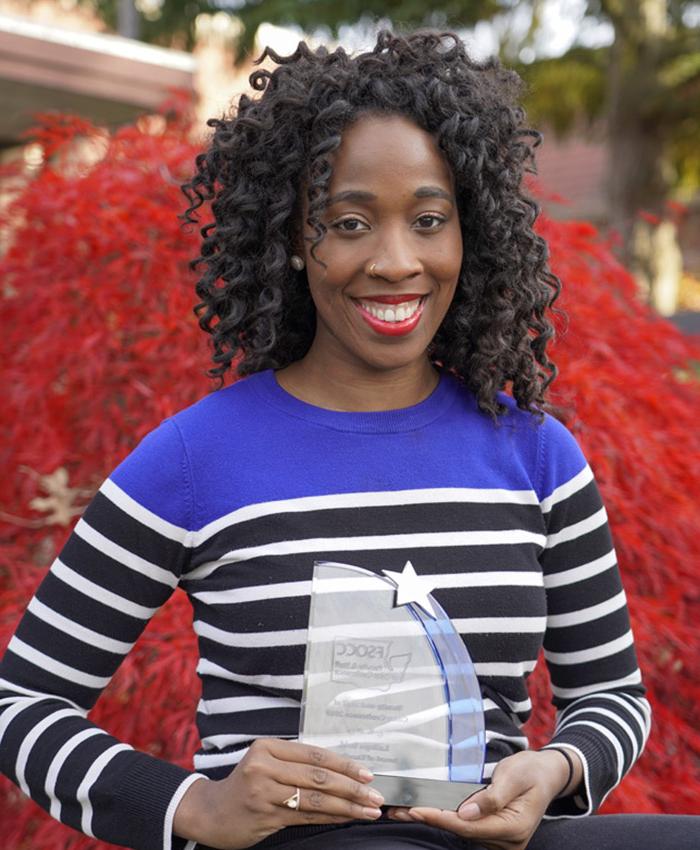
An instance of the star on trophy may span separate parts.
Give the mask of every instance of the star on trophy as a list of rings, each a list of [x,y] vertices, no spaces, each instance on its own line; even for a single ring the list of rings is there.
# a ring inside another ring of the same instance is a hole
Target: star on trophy
[[[428,579],[418,576],[409,560],[401,572],[382,570],[383,576],[352,565],[317,561],[314,566],[299,740],[351,756],[374,772],[374,784],[390,806],[425,806],[453,809],[482,787],[485,741],[483,704],[474,666],[464,643],[446,613],[430,593],[433,588]]]

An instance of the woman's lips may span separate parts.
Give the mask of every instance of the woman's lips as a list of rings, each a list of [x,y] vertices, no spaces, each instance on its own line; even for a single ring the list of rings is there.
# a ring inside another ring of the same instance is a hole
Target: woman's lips
[[[394,305],[411,302],[425,297],[425,293],[406,293],[402,294],[374,295],[370,297],[355,299],[362,301],[375,302],[383,304],[394,304]]]
[[[419,323],[427,296],[416,295],[405,296],[380,296],[375,299],[366,299],[366,303],[389,304],[395,305],[406,304],[419,299],[418,305],[411,317],[397,321],[387,321],[373,315],[364,305],[362,301],[353,299],[356,306],[365,322],[375,331],[383,335],[394,336],[401,336],[410,333]]]

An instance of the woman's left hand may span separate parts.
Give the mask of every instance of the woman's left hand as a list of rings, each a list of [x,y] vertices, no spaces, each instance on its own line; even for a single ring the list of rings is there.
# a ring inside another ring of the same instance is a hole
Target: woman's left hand
[[[409,809],[395,808],[389,809],[389,817],[405,822],[419,822],[452,832],[461,837],[472,840],[495,850],[524,850],[538,826],[550,802],[562,791],[568,775],[568,766],[561,754],[555,751],[522,751],[502,760],[494,771],[491,784],[462,803],[457,812],[417,806]]]

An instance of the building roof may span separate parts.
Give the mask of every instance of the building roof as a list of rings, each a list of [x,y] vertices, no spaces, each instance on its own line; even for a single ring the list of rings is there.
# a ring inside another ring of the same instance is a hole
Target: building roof
[[[130,120],[145,110],[153,110],[166,98],[171,88],[193,89],[196,59],[188,53],[157,47],[114,35],[65,29],[12,15],[0,14],[0,146],[18,145],[20,133],[33,123],[33,113],[51,111],[78,113],[103,125],[114,126]]]

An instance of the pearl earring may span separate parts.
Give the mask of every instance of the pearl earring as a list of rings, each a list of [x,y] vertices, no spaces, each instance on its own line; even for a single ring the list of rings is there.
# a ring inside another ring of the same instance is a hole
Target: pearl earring
[[[290,257],[290,264],[293,269],[297,271],[301,271],[305,267],[305,263],[302,257],[295,254]]]

